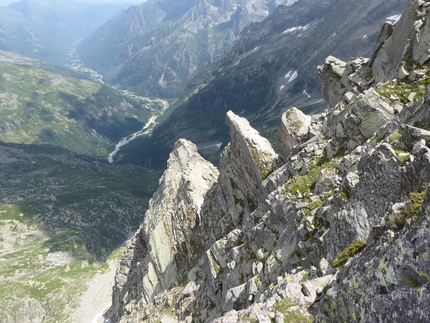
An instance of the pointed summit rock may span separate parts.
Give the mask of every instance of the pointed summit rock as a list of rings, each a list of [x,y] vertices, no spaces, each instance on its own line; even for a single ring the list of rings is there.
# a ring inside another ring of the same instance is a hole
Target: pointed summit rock
[[[194,256],[191,252],[193,248],[189,239],[194,229],[201,225],[200,210],[205,194],[217,179],[218,171],[212,164],[205,160],[198,154],[196,145],[181,138],[175,145],[168,161],[168,166],[159,182],[159,187],[151,200],[143,222],[136,234],[127,244],[127,248],[116,276],[113,301],[109,315],[115,323],[124,313],[125,308],[131,311],[137,299],[146,304],[152,301],[154,296],[173,285],[182,274],[186,263],[193,260]]]
[[[383,26],[375,47],[375,51],[371,65],[374,77],[376,82],[385,82],[397,76],[399,68],[402,64],[410,64],[416,63],[422,65],[428,65],[430,56],[428,45],[430,42],[430,1],[417,0],[410,3],[409,5],[393,28],[386,25]]]
[[[281,118],[281,123],[276,136],[276,143],[280,150],[283,159],[286,160],[292,152],[293,147],[297,145],[306,141],[309,137],[309,129],[311,122],[311,117],[306,115],[295,107],[294,107],[284,113]]]
[[[266,177],[273,171],[277,155],[266,138],[260,136],[259,132],[250,126],[249,122],[244,118],[239,117],[231,111],[228,111],[226,117],[226,123],[229,129],[231,140],[230,145],[236,156],[238,163],[241,159],[241,164],[246,168],[251,167],[249,175],[253,177],[257,183],[258,182]]]

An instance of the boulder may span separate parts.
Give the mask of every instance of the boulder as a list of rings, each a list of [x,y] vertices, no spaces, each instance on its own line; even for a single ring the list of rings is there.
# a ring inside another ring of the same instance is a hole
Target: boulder
[[[324,99],[327,103],[329,107],[329,109],[333,109],[339,101],[341,101],[347,90],[345,86],[346,79],[343,75],[347,64],[343,61],[332,56],[329,56],[323,65],[318,66],[318,78],[321,84],[322,90],[322,95]]]
[[[311,117],[306,115],[298,109],[294,107],[284,113],[281,118],[281,123],[275,138],[277,145],[279,149],[281,158],[286,161],[292,153],[294,147],[299,144],[304,142],[309,139],[309,129],[311,122]]]

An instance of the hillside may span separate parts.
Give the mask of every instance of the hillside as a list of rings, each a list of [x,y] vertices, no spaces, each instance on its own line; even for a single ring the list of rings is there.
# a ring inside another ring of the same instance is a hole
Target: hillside
[[[0,51],[0,140],[4,142],[48,144],[67,148],[78,153],[106,159],[120,139],[143,128],[151,116],[159,114],[165,107],[165,102],[124,94],[105,85],[80,78],[78,74],[9,52]]]
[[[355,58],[345,61],[329,55],[317,69],[327,111],[309,117],[294,107],[283,113],[276,137],[277,154],[269,142],[243,118],[230,110],[225,118],[231,141],[222,151],[218,170],[199,155],[196,145],[184,139],[177,141],[141,226],[129,241],[116,276],[111,307],[105,316],[110,322],[338,322],[428,322],[430,317],[429,279],[430,275],[429,247],[430,217],[430,130],[430,55],[428,40],[430,36],[430,1],[414,0],[409,4],[396,24],[387,21],[382,27],[370,58]]]
[[[166,120],[155,130],[151,138],[137,142],[124,150],[124,161],[140,164],[148,164],[148,155],[142,152],[152,151],[151,160],[154,164],[163,164],[177,139],[185,138],[197,144],[204,157],[215,160],[214,156],[220,154],[214,147],[224,146],[229,142],[228,132],[224,124],[225,113],[229,110],[247,118],[255,128],[272,141],[282,113],[291,106],[296,106],[306,113],[310,114],[323,111],[327,105],[322,100],[320,87],[317,77],[316,66],[323,63],[326,57],[333,54],[344,60],[357,56],[370,56],[380,27],[388,18],[393,19],[402,12],[409,0],[373,1],[369,0],[351,3],[350,1],[319,1],[301,0],[288,7],[281,6],[270,16],[261,22],[252,24],[245,28],[238,38],[220,59],[206,68],[190,81],[182,97]]]
[[[99,162],[89,157],[75,154],[63,148],[43,145],[21,145],[0,143],[0,300],[0,321],[10,323],[41,322],[82,322],[73,319],[75,311],[79,309],[81,297],[87,288],[86,284],[96,275],[101,276],[117,264],[119,251],[115,251],[131,233],[135,231],[142,220],[149,198],[155,189],[155,184],[160,174],[156,172],[147,172],[139,167],[127,165],[117,166]],[[102,310],[107,304],[97,304],[100,298],[86,301],[96,304],[85,315],[90,315]],[[111,281],[104,285],[91,287],[104,289],[104,293],[109,293]]]
[[[129,8],[119,16],[109,21],[83,40],[78,46],[78,53],[85,64],[103,75],[109,84],[133,91],[140,95],[164,98],[178,98],[190,79],[207,64],[216,60],[239,34],[242,29],[251,22],[262,20],[274,11],[279,4],[292,4],[297,0],[255,0],[251,1],[239,0],[150,0],[139,6]]]

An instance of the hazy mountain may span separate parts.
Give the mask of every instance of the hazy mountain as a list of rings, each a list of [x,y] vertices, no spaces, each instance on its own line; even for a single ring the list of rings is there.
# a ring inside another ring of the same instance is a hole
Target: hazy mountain
[[[332,54],[343,59],[348,59],[352,56],[369,56],[382,23],[388,19],[399,19],[395,16],[401,13],[409,0],[373,1],[368,0],[359,2],[322,0],[318,1],[302,0],[289,7],[281,6],[270,16],[262,22],[252,24],[245,29],[220,60],[204,69],[190,82],[178,106],[154,132],[152,137],[138,146],[138,142],[124,150],[125,159],[137,163],[148,163],[148,156],[142,152],[153,151],[158,165],[167,159],[167,152],[171,150],[175,141],[179,138],[186,138],[199,145],[202,154],[207,157],[219,148],[219,144],[228,142],[228,134],[224,123],[225,113],[229,110],[247,117],[256,128],[269,138],[273,138],[274,132],[279,123],[281,113],[292,106],[296,106],[308,113],[320,109],[325,109],[320,93],[315,66],[324,62],[325,58]]]
[[[58,64],[65,62],[72,43],[79,41],[128,5],[120,2],[102,3],[85,3],[69,1],[39,0],[22,0],[0,8],[0,49],[11,51],[27,56],[41,59]]]
[[[189,79],[207,64],[217,59],[232,42],[246,25],[253,21],[261,20],[274,11],[278,4],[291,4],[296,0],[252,0],[151,0],[141,5],[129,8],[118,17],[108,22],[82,41],[78,48],[81,59],[90,67],[103,74],[108,82],[144,95],[152,95],[160,97],[179,97]]]

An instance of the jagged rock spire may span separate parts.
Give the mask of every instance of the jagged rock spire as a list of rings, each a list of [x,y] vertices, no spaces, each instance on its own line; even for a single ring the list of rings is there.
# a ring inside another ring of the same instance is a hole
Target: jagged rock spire
[[[383,26],[375,47],[375,51],[371,63],[372,70],[376,83],[381,82],[385,82],[397,76],[399,71],[400,66],[415,64],[426,65],[430,64],[429,58],[430,58],[429,46],[430,40],[430,1],[426,0],[415,0],[407,7],[399,21],[392,27],[391,23],[387,23]]]
[[[190,239],[194,231],[201,224],[200,213],[200,208],[206,193],[216,180],[218,176],[218,171],[212,164],[205,160],[198,154],[196,145],[184,139],[180,139],[176,143],[168,161],[168,165],[159,182],[159,187],[150,201],[143,223],[135,235],[127,244],[127,248],[116,276],[113,295],[113,302],[109,314],[114,323],[125,313],[125,309],[131,310],[136,306],[150,303],[157,294],[171,287],[183,273],[187,263],[193,260],[192,247]]]

